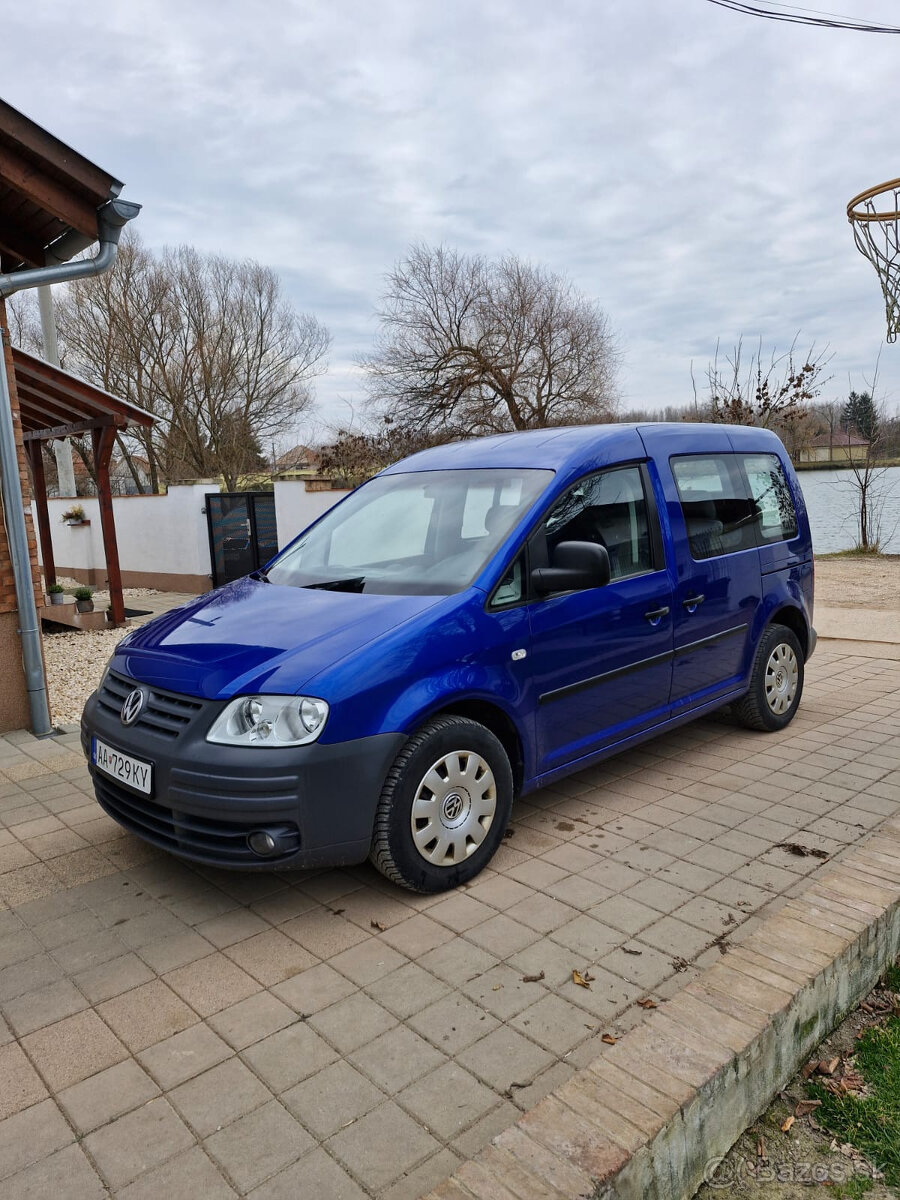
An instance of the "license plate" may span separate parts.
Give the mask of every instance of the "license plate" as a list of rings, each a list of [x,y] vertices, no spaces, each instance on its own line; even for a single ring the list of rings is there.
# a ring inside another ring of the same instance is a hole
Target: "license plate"
[[[92,739],[91,760],[98,770],[135,790],[148,795],[152,795],[152,764],[143,761],[114,749],[95,737]]]

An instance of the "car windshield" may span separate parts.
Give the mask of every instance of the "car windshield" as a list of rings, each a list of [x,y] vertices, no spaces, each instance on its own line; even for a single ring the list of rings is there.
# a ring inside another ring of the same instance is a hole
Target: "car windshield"
[[[553,472],[534,469],[465,469],[387,474],[374,478],[329,512],[271,563],[264,576],[270,583],[289,586],[387,594],[451,594],[469,585],[510,531],[550,482]]]

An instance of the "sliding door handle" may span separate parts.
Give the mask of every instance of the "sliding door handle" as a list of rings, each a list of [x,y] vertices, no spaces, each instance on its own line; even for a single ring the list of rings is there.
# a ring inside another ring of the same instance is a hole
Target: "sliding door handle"
[[[670,610],[669,606],[664,606],[645,612],[644,617],[652,626],[658,625],[663,618],[669,614]]]
[[[682,606],[690,613],[695,612],[700,605],[704,602],[705,598],[704,594],[697,594],[686,597],[682,602]]]

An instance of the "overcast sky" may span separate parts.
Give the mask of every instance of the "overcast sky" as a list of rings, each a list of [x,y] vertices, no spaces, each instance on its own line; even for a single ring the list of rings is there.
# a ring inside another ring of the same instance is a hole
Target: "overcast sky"
[[[140,233],[153,246],[179,242],[264,262],[279,271],[295,304],[317,314],[334,335],[329,374],[316,386],[323,420],[345,421],[364,393],[353,360],[370,346],[384,273],[412,241],[443,242],[463,251],[520,255],[566,273],[605,308],[624,348],[621,393],[625,406],[683,405],[691,399],[690,362],[701,376],[718,340],[730,347],[739,335],[784,349],[793,338],[833,349],[831,397],[863,384],[882,346],[880,382],[892,408],[900,399],[900,343],[885,346],[884,305],[874,269],[857,253],[844,210],[851,195],[900,174],[899,126],[891,111],[900,67],[900,37],[798,27],[736,14],[701,0],[418,0],[267,0],[134,0],[129,4],[36,0],[4,10],[3,97],[126,183],[125,196],[141,202]],[[893,0],[832,0],[837,11],[887,21],[899,15]]]

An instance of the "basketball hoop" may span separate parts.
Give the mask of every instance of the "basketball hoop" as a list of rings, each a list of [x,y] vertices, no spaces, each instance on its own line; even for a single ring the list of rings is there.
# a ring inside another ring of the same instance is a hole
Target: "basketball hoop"
[[[900,328],[900,179],[895,179],[862,192],[850,201],[847,208],[848,221],[852,224],[857,249],[875,265],[885,298],[888,342],[896,342]]]

